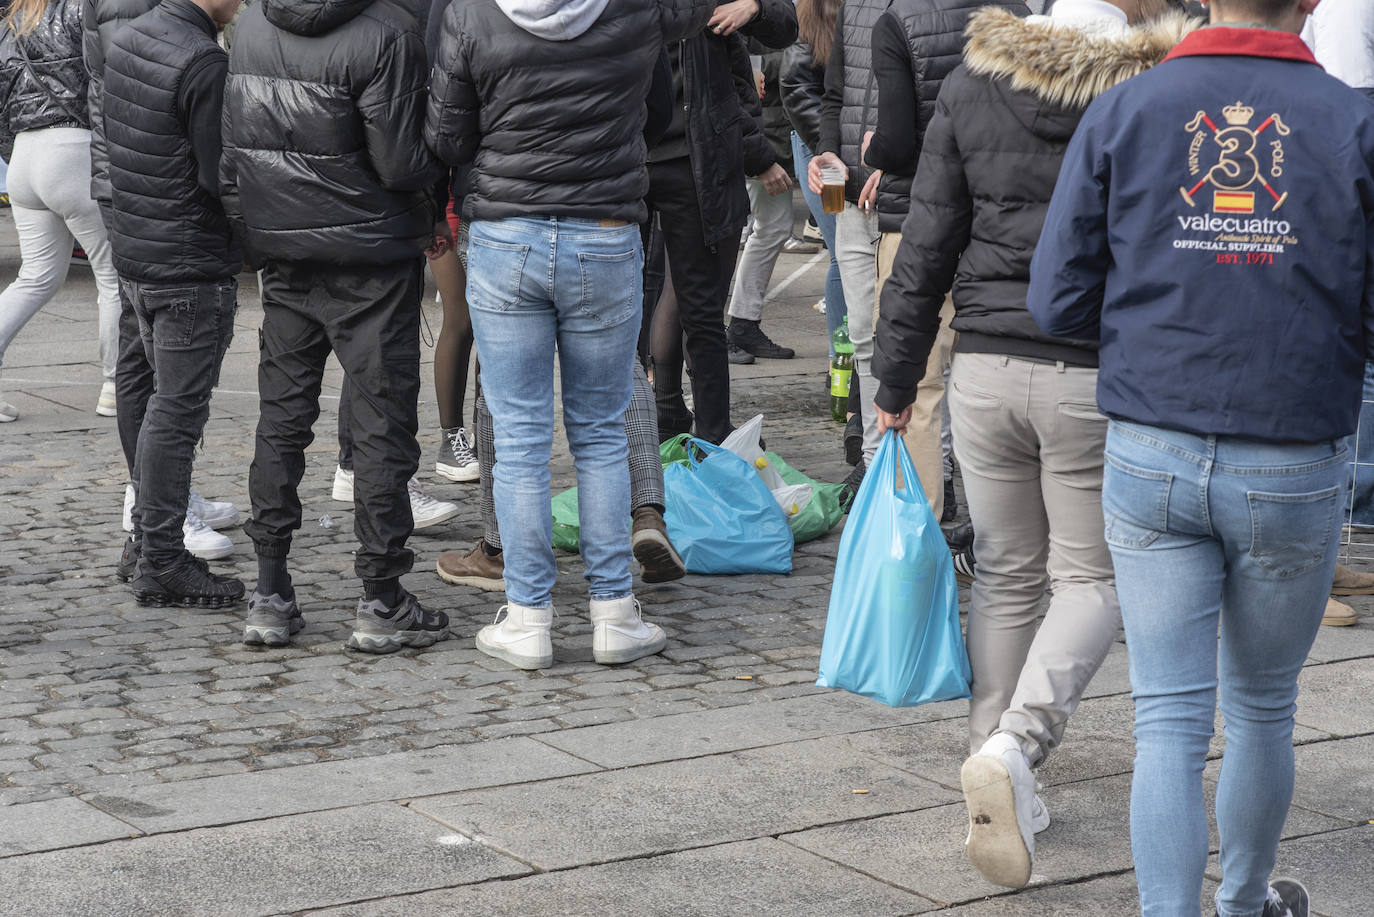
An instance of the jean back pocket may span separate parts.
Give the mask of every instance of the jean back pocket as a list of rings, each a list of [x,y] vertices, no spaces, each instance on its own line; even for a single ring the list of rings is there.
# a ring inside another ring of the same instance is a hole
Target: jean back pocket
[[[1247,491],[1252,527],[1251,559],[1281,578],[1297,576],[1318,566],[1324,559],[1335,531],[1340,505],[1341,488],[1336,486],[1309,493],[1284,494]]]
[[[1146,548],[1167,532],[1169,503],[1174,477],[1172,473],[1142,468],[1126,462],[1108,452],[1104,466],[1103,501],[1106,540],[1110,545],[1129,548]]]

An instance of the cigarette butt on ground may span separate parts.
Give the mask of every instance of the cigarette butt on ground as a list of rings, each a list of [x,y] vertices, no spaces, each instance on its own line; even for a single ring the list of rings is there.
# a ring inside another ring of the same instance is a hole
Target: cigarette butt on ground
[[[871,792],[867,789],[855,789],[850,792],[854,795],[867,795]]]
[[[753,680],[753,675],[738,675],[734,676],[734,680],[749,681]]]

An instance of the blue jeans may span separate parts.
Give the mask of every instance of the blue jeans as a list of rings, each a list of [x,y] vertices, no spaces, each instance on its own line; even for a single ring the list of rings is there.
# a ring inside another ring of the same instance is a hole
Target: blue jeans
[[[1207,437],[1113,421],[1107,435],[1103,509],[1128,647],[1135,712],[1136,753],[1131,802],[1131,837],[1143,916],[1196,915],[1209,848],[1202,775],[1218,701],[1226,724],[1226,745],[1215,799],[1223,880],[1215,899],[1221,917],[1259,917],[1293,789],[1292,735],[1298,675],[1318,630],[1335,568],[1346,487],[1347,450],[1344,441],[1279,445],[1232,437]]]
[[[507,601],[527,607],[548,607],[557,571],[553,554],[549,464],[553,435],[554,353],[559,357],[564,423],[577,474],[581,549],[592,599],[615,599],[632,594],[628,452],[623,419],[634,388],[632,370],[642,311],[642,246],[638,225],[601,226],[596,220],[513,218],[470,223],[467,293],[478,351],[483,355],[482,388],[493,418],[495,439],[494,498],[503,544]]]
[[[124,294],[136,315],[147,360],[155,375],[155,389],[149,399],[137,443],[134,484],[136,500],[132,515],[134,530],[143,536],[142,563],[158,570],[180,560],[184,551],[183,532],[195,449],[208,419],[211,393],[218,381],[222,360],[232,339],[237,289],[236,278],[207,282],[161,283],[121,280]]]
[[[835,215],[823,212],[820,196],[810,190],[807,179],[807,168],[814,154],[794,130],[791,137],[796,176],[809,209],[820,230],[826,246],[830,261],[826,279],[825,295],[828,338],[827,343],[831,359],[834,358],[833,342],[835,330],[840,326],[847,314],[839,267],[835,253]]]

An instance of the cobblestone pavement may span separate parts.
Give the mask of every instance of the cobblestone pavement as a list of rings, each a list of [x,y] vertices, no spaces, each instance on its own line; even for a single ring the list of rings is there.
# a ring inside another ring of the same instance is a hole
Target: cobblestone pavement
[[[287,650],[243,647],[240,609],[212,613],[139,607],[114,575],[125,474],[113,422],[96,416],[93,283],[76,267],[64,292],[11,346],[0,389],[24,414],[0,434],[0,807],[0,884],[11,890],[0,914],[280,913],[349,904],[349,913],[722,913],[910,913],[953,906],[968,913],[1128,913],[1133,906],[1122,796],[1130,768],[1129,703],[1122,646],[1112,652],[1059,756],[1043,769],[1064,850],[1036,863],[1046,887],[999,899],[962,861],[957,779],[965,711],[959,702],[899,712],[813,686],[839,531],[797,550],[792,576],[702,577],[637,590],[645,610],[671,637],[663,654],[613,669],[592,664],[580,559],[560,554],[554,668],[523,673],[475,651],[472,636],[494,615],[500,596],[442,583],[432,571],[439,551],[468,547],[480,534],[474,486],[444,483],[430,474],[438,424],[428,378],[421,407],[422,478],[432,494],[463,507],[456,519],[413,536],[418,561],[405,583],[426,605],[450,612],[454,638],[428,649],[375,658],[344,650],[359,589],[352,570],[352,507],[330,500],[339,371],[332,369],[302,492],[306,518],[290,562],[308,625]],[[1374,785],[1370,781],[1374,639],[1366,617],[1358,627],[1322,634],[1304,679],[1298,800],[1290,859],[1340,891],[1343,903],[1319,913],[1367,915],[1374,886]],[[777,305],[764,326],[799,358],[733,368],[736,421],[763,412],[768,446],[814,477],[838,481],[846,472],[824,392],[824,319],[810,308],[824,280],[821,256],[783,256],[774,277]],[[256,283],[243,277],[237,328],[193,478],[207,498],[235,500],[243,512],[256,411]],[[255,571],[247,536],[232,528],[237,554],[219,565],[252,583]],[[11,219],[0,214],[0,282],[18,265]],[[385,879],[340,869],[334,838],[345,857],[376,857]],[[560,435],[553,465],[555,489],[574,483]],[[267,855],[284,849],[300,854],[289,869]],[[622,823],[609,833],[588,829],[601,819]],[[255,870],[256,892],[242,888],[243,870]]]

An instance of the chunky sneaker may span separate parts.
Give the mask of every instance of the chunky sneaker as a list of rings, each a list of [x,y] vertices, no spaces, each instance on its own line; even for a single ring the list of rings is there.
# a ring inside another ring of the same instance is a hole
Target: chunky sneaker
[[[207,500],[192,487],[189,492],[188,503],[188,511],[193,513],[206,525],[215,530],[236,526],[241,518],[239,512],[233,502]]]
[[[413,477],[406,483],[412,512],[413,529],[418,530],[449,520],[460,512],[460,508],[455,503],[434,499],[423,491],[418,480]],[[332,489],[332,498],[337,501],[350,503],[354,501],[354,472],[337,466]]]
[[[753,364],[756,361],[754,355],[741,348],[732,341],[727,339],[727,359],[730,364],[741,365]]]
[[[1358,617],[1352,607],[1333,598],[1329,597],[1326,603],[1321,624],[1325,626],[1351,626],[1358,623]]]
[[[971,586],[976,576],[976,563],[973,545],[970,545],[952,553],[952,561],[957,581]]]
[[[180,559],[165,567],[155,570],[140,561],[138,572],[130,584],[138,604],[146,606],[172,606],[214,609],[233,606],[242,600],[245,591],[242,583],[235,579],[211,574],[205,561],[185,553]]]
[[[684,562],[670,541],[662,514],[654,506],[644,506],[633,511],[632,518],[631,547],[635,558],[641,565],[641,575],[644,583],[659,583],[672,581],[682,578],[686,572]]]
[[[866,466],[862,458],[853,468],[848,476],[841,482],[843,487],[839,494],[840,504],[844,512],[848,512],[863,481],[866,471]]]
[[[1339,596],[1362,595],[1374,594],[1374,574],[1356,572],[1342,565],[1337,564],[1330,594]]]
[[[656,624],[643,622],[640,603],[631,595],[611,600],[590,600],[589,614],[593,629],[593,654],[595,662],[604,665],[627,663],[660,652],[666,644],[666,635]]]
[[[727,339],[737,347],[759,358],[776,359],[792,359],[795,355],[795,350],[774,343],[762,330],[758,322],[733,317],[727,329]]]
[[[1309,917],[1310,906],[1309,895],[1304,886],[1298,881],[1289,879],[1276,879],[1270,885],[1266,901],[1262,913],[1262,917]]]
[[[402,590],[400,602],[390,609],[379,599],[360,598],[357,610],[354,631],[346,642],[346,647],[373,654],[385,654],[394,652],[406,647],[427,647],[449,636],[449,619],[445,613],[429,611],[421,606],[412,594]]]
[[[304,620],[295,598],[285,599],[275,593],[267,597],[255,590],[250,597],[242,642],[247,645],[263,645],[273,647],[287,646],[291,636],[304,627]]]
[[[442,430],[438,458],[435,466],[436,474],[454,482],[473,482],[479,480],[480,474],[479,462],[465,429],[461,427]]]
[[[230,556],[234,550],[233,542],[229,537],[215,531],[207,525],[193,512],[188,509],[183,526],[183,539],[186,550],[197,557],[206,560],[216,560]]]
[[[113,417],[117,416],[116,393],[114,381],[105,381],[102,385],[95,411],[98,416]]]
[[[1023,888],[1030,880],[1034,850],[1035,782],[1024,754],[1015,739],[1006,733],[997,733],[987,740],[978,753],[968,758],[961,767],[961,781],[970,822],[965,852],[974,868],[988,881],[1009,888]]]
[[[464,553],[453,551],[440,554],[436,563],[436,569],[440,578],[452,584],[470,586],[487,591],[505,591],[503,554],[490,555],[485,549],[483,540],[479,540],[471,551]]]
[[[550,632],[554,607],[530,608],[511,603],[500,607],[493,624],[482,627],[476,637],[476,648],[485,654],[503,660],[520,669],[533,670],[552,666],[553,658]]]
[[[124,539],[120,558],[116,570],[117,577],[123,582],[128,582],[135,574],[138,561],[141,555],[141,541],[130,537]]]

